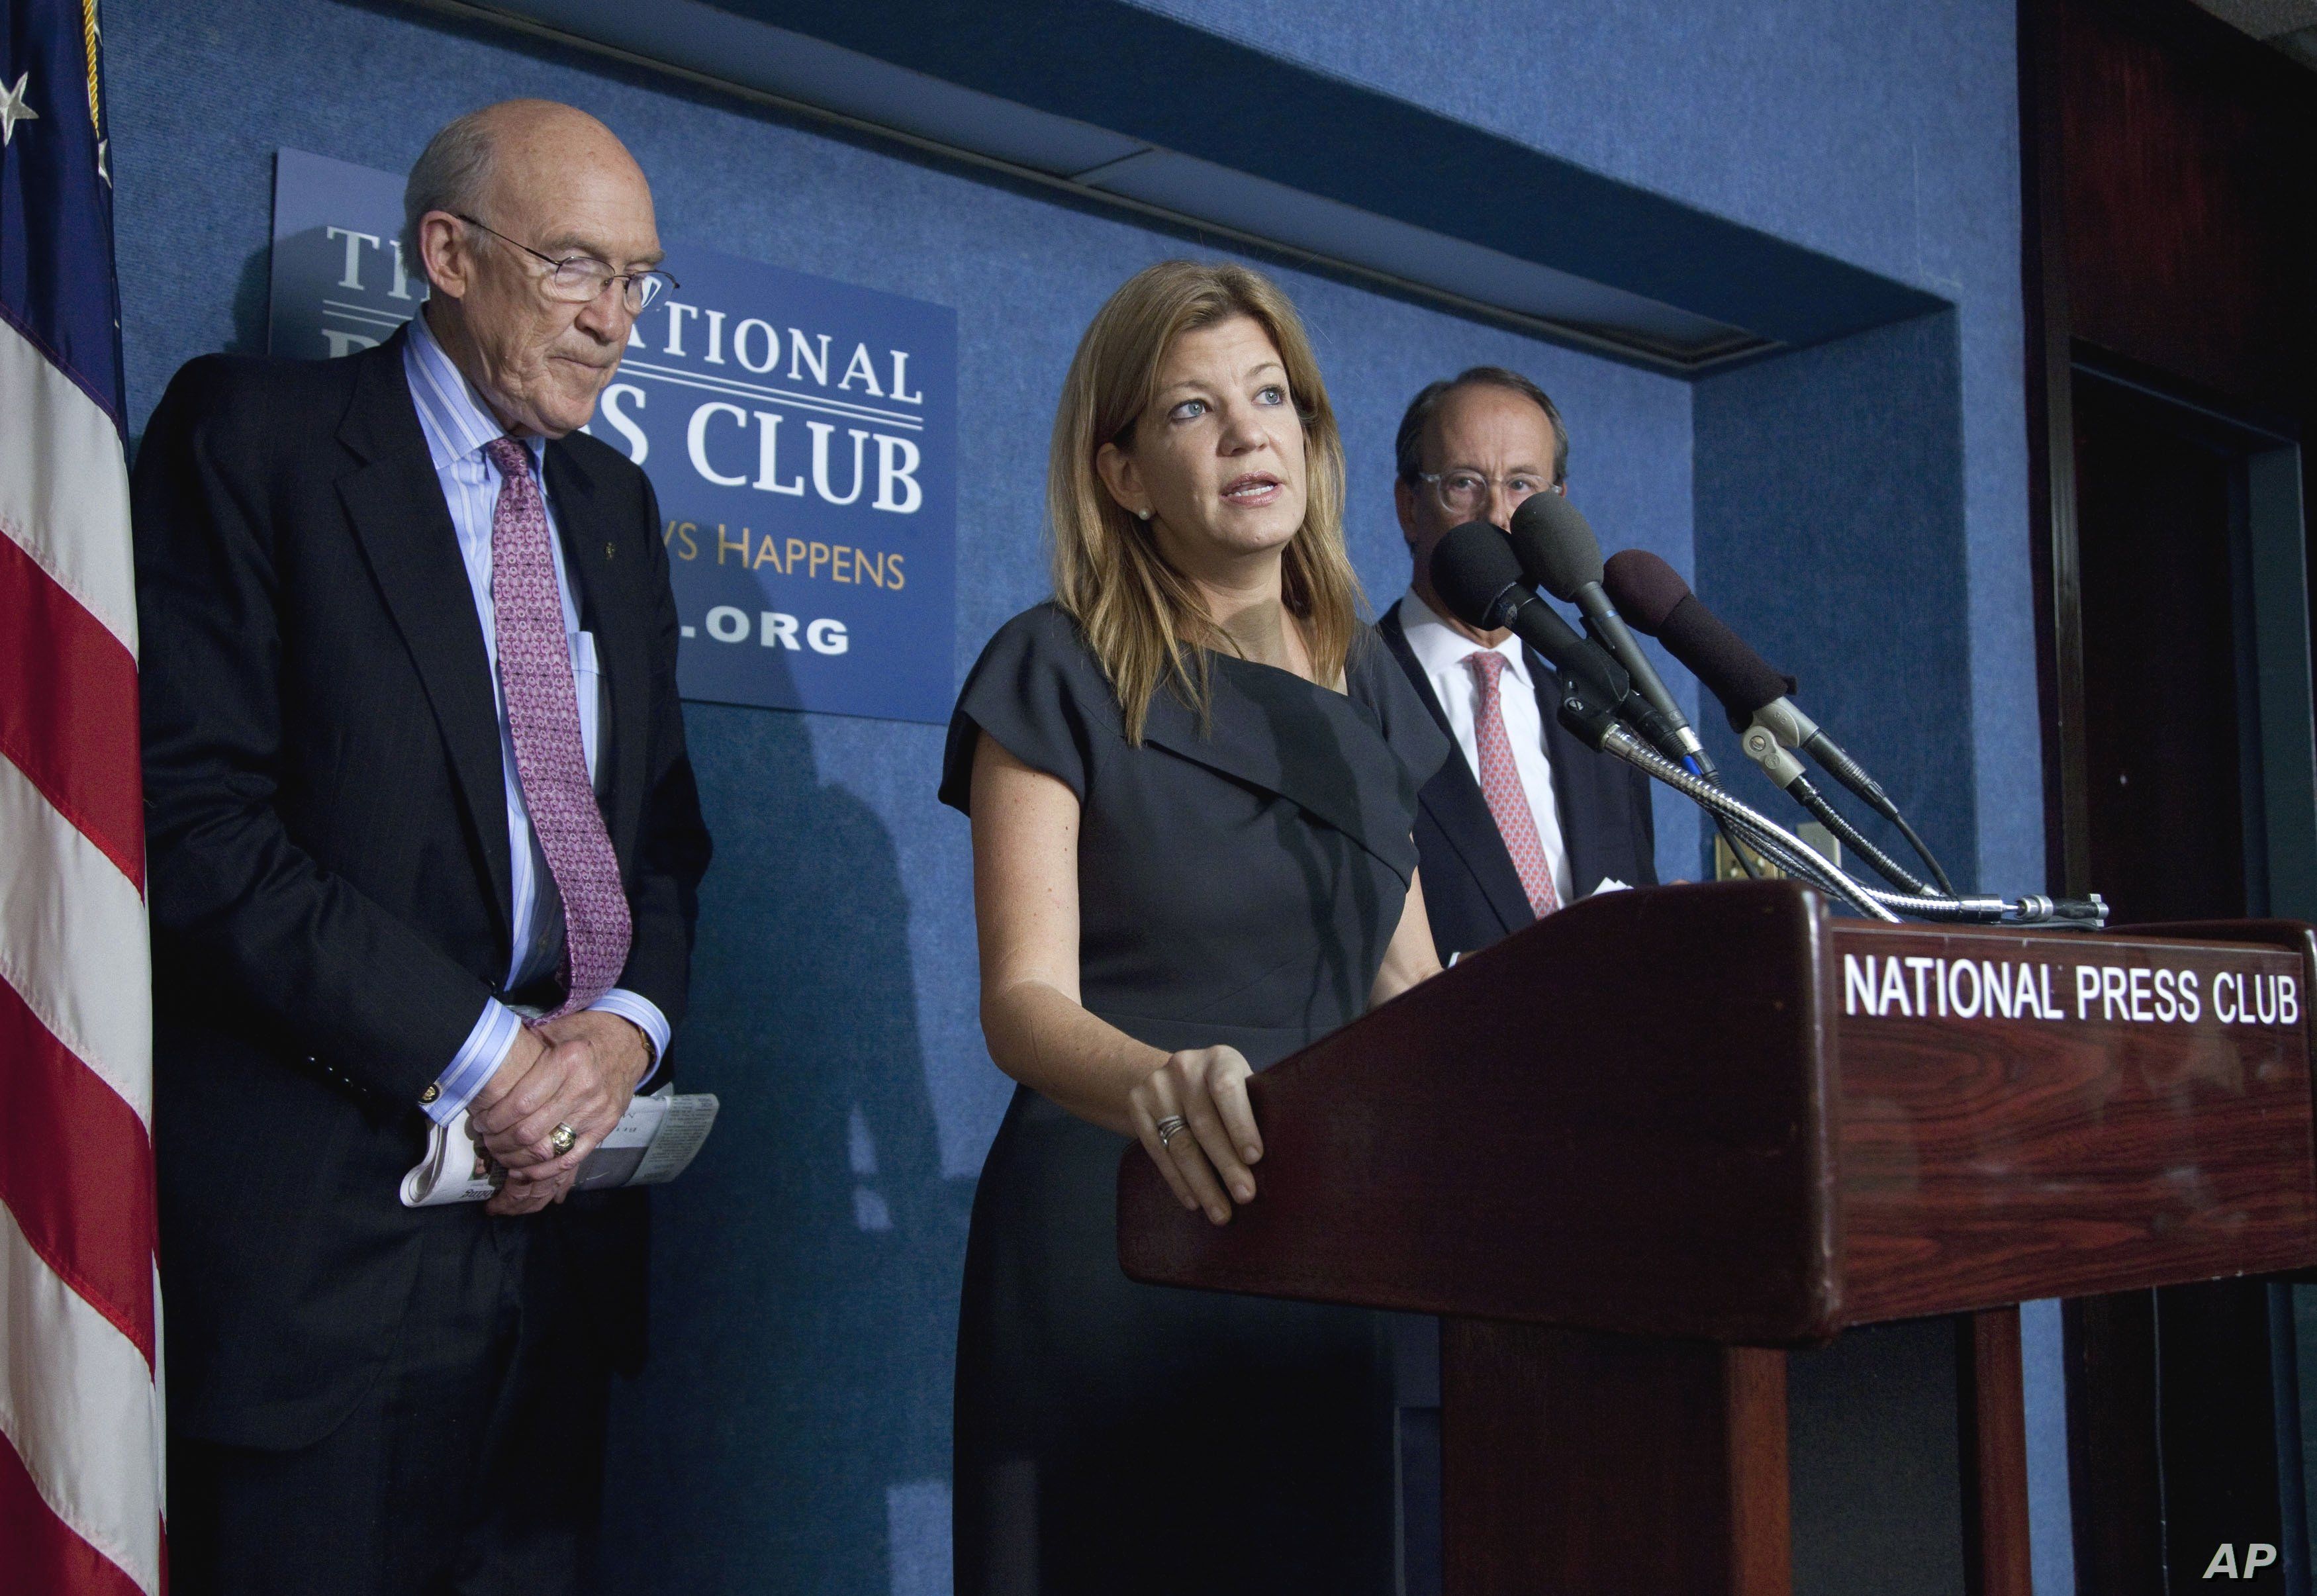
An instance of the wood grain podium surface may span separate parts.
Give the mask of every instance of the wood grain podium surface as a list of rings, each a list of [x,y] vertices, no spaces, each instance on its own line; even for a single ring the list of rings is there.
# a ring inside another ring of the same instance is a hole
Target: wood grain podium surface
[[[1844,1259],[1843,1322],[1858,1323],[2301,1267],[2317,1256],[2317,1163],[2312,1163],[2306,951],[2125,934],[2001,937],[1834,925],[1842,1107],[1837,1160]],[[2013,981],[2010,1018],[1984,1012],[1998,979]],[[1865,995],[1869,984],[1888,999],[1878,1016]]]

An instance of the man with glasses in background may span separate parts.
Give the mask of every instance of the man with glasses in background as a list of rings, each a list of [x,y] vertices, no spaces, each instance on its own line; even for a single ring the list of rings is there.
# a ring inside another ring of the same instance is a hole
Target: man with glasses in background
[[[1655,883],[1650,783],[1638,770],[1584,746],[1557,721],[1558,680],[1547,664],[1504,630],[1481,632],[1451,615],[1432,589],[1427,570],[1432,550],[1451,527],[1480,519],[1507,529],[1515,508],[1532,494],[1565,492],[1568,442],[1560,413],[1551,399],[1529,379],[1501,367],[1480,366],[1425,388],[1409,406],[1397,435],[1396,511],[1415,564],[1411,588],[1377,628],[1438,722],[1462,749],[1422,791],[1416,832],[1427,913],[1442,960],[1477,950],[1606,885]]]
[[[641,1358],[642,1194],[568,1196],[578,1166],[665,1064],[684,1004],[697,886],[709,857],[675,686],[677,627],[652,489],[623,455],[578,433],[618,366],[635,316],[667,287],[648,183],[610,130],[572,107],[518,100],[462,116],[433,138],[408,178],[404,244],[432,288],[419,316],[380,347],[326,363],[200,358],[179,372],[148,426],[135,472],[150,912],[155,940],[156,1111],[169,1369],[172,1571],[177,1592],[571,1592],[580,1585],[597,1515],[609,1370]],[[464,1115],[506,1179],[488,1206],[407,1209],[398,1190],[436,1125]]]

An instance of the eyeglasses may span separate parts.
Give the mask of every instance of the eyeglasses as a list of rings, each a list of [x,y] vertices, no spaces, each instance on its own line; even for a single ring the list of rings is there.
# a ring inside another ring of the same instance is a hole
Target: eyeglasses
[[[1486,507],[1491,487],[1503,487],[1509,508],[1514,508],[1539,492],[1561,492],[1561,487],[1537,475],[1517,472],[1500,479],[1465,470],[1456,470],[1443,473],[1418,473],[1416,480],[1429,486],[1442,507],[1452,514],[1468,516],[1475,515]]]
[[[543,281],[550,297],[566,303],[591,303],[613,283],[621,286],[622,300],[631,314],[640,313],[666,291],[681,287],[675,279],[663,271],[654,270],[622,273],[614,272],[605,262],[581,254],[558,259],[526,246],[468,214],[453,212],[458,219],[527,254],[550,268]]]

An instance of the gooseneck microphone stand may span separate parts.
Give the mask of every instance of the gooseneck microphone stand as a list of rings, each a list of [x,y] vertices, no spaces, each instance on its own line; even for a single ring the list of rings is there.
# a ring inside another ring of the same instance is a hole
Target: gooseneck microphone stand
[[[2080,900],[2029,895],[2018,899],[1939,894],[1922,890],[1893,892],[1864,885],[1794,835],[1720,787],[1665,758],[1619,722],[1615,713],[1591,700],[1581,682],[1567,683],[1559,715],[1566,728],[1590,746],[1628,763],[1686,796],[1788,874],[1819,888],[1865,918],[1894,925],[1909,918],[1932,922],[2098,930],[2107,923],[2107,907],[2098,895]]]

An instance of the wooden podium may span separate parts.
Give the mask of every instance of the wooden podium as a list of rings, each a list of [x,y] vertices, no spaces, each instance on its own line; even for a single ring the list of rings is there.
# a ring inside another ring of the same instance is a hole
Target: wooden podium
[[[1177,1206],[1138,1148],[1121,1165],[1118,1234],[1125,1272],[1143,1281],[1442,1314],[1445,1580],[1449,1596],[1788,1592],[1785,1348],[1819,1345],[1853,1324],[1961,1314],[1964,1549],[1973,1591],[1993,1596],[2029,1591],[2017,1303],[2317,1265],[2308,1018],[2317,943],[2301,922],[2205,923],[2089,935],[1887,926],[1830,917],[1815,893],[1772,881],[1616,892],[1558,913],[1271,1068],[1251,1089],[1266,1142],[1258,1199],[1221,1229]]]

